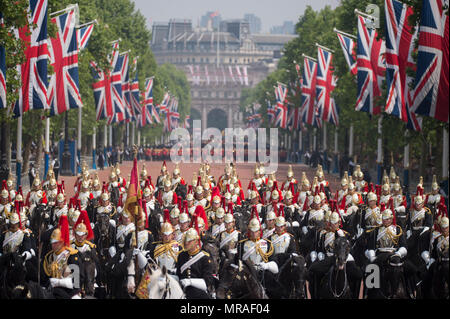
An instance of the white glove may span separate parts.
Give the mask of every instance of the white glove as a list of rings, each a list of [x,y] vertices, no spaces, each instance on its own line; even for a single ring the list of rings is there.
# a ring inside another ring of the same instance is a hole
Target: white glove
[[[317,253],[316,251],[312,251],[310,254],[311,260],[311,262],[314,262],[317,258]]]
[[[407,255],[407,251],[405,247],[401,247],[393,254],[400,257],[401,258],[405,257]]]
[[[306,235],[308,232],[308,230],[306,226],[303,226],[302,228],[302,232]]]
[[[375,251],[373,250],[366,250],[365,252],[365,256],[368,258],[371,263],[376,259]]]
[[[422,258],[427,265],[430,261],[430,253],[427,251],[423,251],[421,255]]]
[[[191,286],[207,292],[207,287],[205,282],[204,279],[200,278],[189,278],[191,279],[185,278],[180,281],[183,287]]]
[[[31,259],[32,255],[30,252],[26,251],[20,256],[25,257],[25,260],[23,261],[26,261],[30,259]]]
[[[408,239],[411,235],[412,234],[411,230],[409,230],[406,232],[407,238]]]
[[[292,222],[292,227],[299,227],[300,226],[298,222],[297,221],[293,221],[295,222]]]
[[[357,238],[359,238],[363,233],[363,229],[359,226],[361,225],[357,225]]]
[[[134,293],[135,289],[135,283],[134,276],[130,276],[132,275],[128,276],[127,285],[127,289],[129,293]]]
[[[147,260],[143,254],[143,253],[139,251],[138,255],[137,253],[138,265],[140,269],[142,269],[146,266],[148,261]]]
[[[317,256],[319,261],[322,261],[325,257],[325,255],[321,252],[319,252]]]
[[[53,288],[58,287],[73,289],[73,284],[72,279],[71,277],[67,277],[62,279],[54,278],[50,278],[50,283]]]
[[[116,221],[112,219],[110,219],[109,222],[115,229],[116,227]]]
[[[108,251],[112,259],[116,254],[116,250],[115,246],[111,246]]]

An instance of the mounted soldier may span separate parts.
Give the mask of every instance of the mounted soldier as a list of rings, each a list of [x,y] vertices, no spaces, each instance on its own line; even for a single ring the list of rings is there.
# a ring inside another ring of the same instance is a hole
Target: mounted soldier
[[[433,175],[433,178],[431,186],[431,193],[427,194],[425,198],[425,206],[429,208],[433,214],[436,210],[441,201],[441,197],[439,184],[437,182],[436,175]]]
[[[298,182],[294,177],[294,173],[292,169],[292,165],[289,165],[287,175],[287,179],[282,185],[282,187],[283,197],[287,191],[290,190],[294,193],[297,193],[298,189]],[[294,186],[294,189],[292,190],[291,186],[291,182]]]
[[[47,253],[43,259],[41,270],[42,270],[41,280],[43,285],[48,287],[52,287],[52,292],[56,299],[81,299],[81,289],[74,286],[71,275],[71,267],[80,270],[80,256],[77,250],[70,247],[69,236],[69,227],[67,217],[65,214],[60,217],[58,228],[52,231],[50,241],[52,249]],[[83,273],[79,270],[80,278],[80,282],[83,282]]]

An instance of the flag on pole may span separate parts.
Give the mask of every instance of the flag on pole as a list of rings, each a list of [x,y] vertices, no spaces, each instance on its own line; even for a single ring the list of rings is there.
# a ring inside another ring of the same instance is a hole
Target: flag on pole
[[[385,0],[386,26],[386,68],[387,98],[385,112],[400,118],[403,122],[408,122],[408,102],[410,93],[409,83],[413,81],[412,77],[407,76],[407,67],[415,71],[416,67],[411,54],[414,48],[414,38],[411,32],[412,27],[408,23],[408,19],[413,13],[413,9],[405,4],[395,0]]]
[[[267,109],[268,121],[270,125],[274,125],[273,124],[275,120],[275,109],[272,105],[268,99],[267,101]]]
[[[281,128],[286,129],[287,127],[287,122],[288,110],[286,98],[287,94],[287,86],[281,83],[277,83],[279,84],[275,87],[275,96],[277,101],[276,110],[276,116],[274,122],[275,125],[280,127]]]
[[[19,91],[19,98],[14,107],[14,117],[20,116],[25,112],[31,109],[48,109],[47,86],[47,61],[48,57],[47,30],[47,14],[48,0],[30,0],[28,13],[29,24],[37,26],[31,30],[27,26],[15,31],[16,36],[21,39],[26,43],[25,48],[25,62],[18,66],[18,71],[21,81],[21,87]]]
[[[113,52],[113,62],[112,66],[113,70],[111,80],[111,84],[114,89],[113,92],[117,92],[117,96],[113,96],[113,116],[108,118],[108,124],[119,123],[124,120],[125,120],[126,116],[125,110],[126,106],[122,98],[122,68],[124,61],[124,56],[117,53],[117,58],[115,58],[115,54]]]
[[[88,44],[90,37],[92,34],[94,27],[94,23],[93,21],[90,25],[83,27],[77,30],[77,36],[78,50],[80,51],[86,48]]]
[[[79,108],[83,106],[81,99],[79,88],[78,67],[78,51],[75,25],[76,21],[75,14],[75,8],[67,12],[51,19],[51,23],[55,25],[57,30],[56,38],[51,38],[48,42],[48,49],[50,61],[54,71],[50,78],[48,89],[48,98],[50,106],[50,116],[62,113],[70,109]]]
[[[131,83],[131,106],[134,113],[135,114],[139,114],[141,110],[141,107],[139,97],[139,84],[138,80],[137,63],[137,59],[134,59],[133,64],[134,68],[135,76]]]
[[[127,190],[127,194],[126,201],[124,206],[124,210],[129,213],[129,214],[133,219],[138,218],[139,220],[139,213],[138,206],[141,206],[142,195],[139,181],[137,165],[137,161],[136,156],[133,161],[133,166],[130,177],[130,182]]]
[[[449,24],[448,10],[449,0],[423,0],[419,29],[419,42],[417,62],[417,69],[415,81],[413,112],[430,117],[432,117],[440,121],[448,122],[449,116]]]
[[[318,46],[318,57],[316,81],[316,95],[317,103],[316,108],[320,115],[321,119],[331,123],[337,126],[338,124],[338,117],[336,104],[334,98],[330,95],[336,86],[337,78],[333,75],[332,58],[332,53]]]
[[[168,107],[170,99],[170,96],[168,92],[166,92],[163,98],[163,100],[160,105],[160,109],[159,110],[160,114],[164,113],[168,111]]]
[[[381,107],[375,104],[375,97],[381,96],[381,84],[385,77],[385,70],[386,70],[384,57],[385,51],[385,44],[383,40],[377,40],[377,33],[375,29],[366,28],[366,21],[364,17],[358,15],[357,62],[357,95],[356,110],[370,113],[371,115],[375,115],[381,112]]]
[[[316,85],[317,63],[311,59],[304,57],[304,69],[302,77],[302,81],[301,90],[302,94],[301,109],[301,116],[303,122],[316,127],[320,127],[321,122],[320,118],[316,118],[315,107]]]
[[[347,36],[336,30],[335,31],[336,33],[344,54],[345,59],[349,67],[350,71],[353,75],[354,75],[358,74],[357,73],[356,52],[355,50],[356,48],[356,44],[355,42],[351,37]]]

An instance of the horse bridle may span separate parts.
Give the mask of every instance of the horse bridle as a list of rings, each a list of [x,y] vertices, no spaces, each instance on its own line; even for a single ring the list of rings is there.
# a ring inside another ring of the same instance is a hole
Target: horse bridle
[[[231,264],[230,267],[237,268],[237,270],[235,271],[231,281],[231,283],[227,288],[222,282],[219,284],[219,288],[226,288],[226,292],[225,295],[227,299],[231,299],[232,293],[232,288],[234,283],[236,279],[240,280],[241,278],[240,273],[241,275],[242,270],[238,268],[240,267],[239,266]],[[239,297],[241,298],[234,298],[237,299],[245,299],[246,296],[250,294],[250,292],[249,292]],[[242,277],[244,282],[246,282],[247,278],[248,277],[244,274]]]
[[[335,265],[331,266],[333,267],[331,270],[329,278],[329,286],[334,298],[339,298],[344,294],[347,289],[348,283],[346,269],[346,264],[345,262],[343,272],[344,270],[344,279],[345,277],[344,285],[342,290],[338,295],[336,292],[333,288],[331,281],[332,276],[335,268]],[[343,270],[341,270],[337,269],[335,279],[335,283],[336,285],[338,273]]]

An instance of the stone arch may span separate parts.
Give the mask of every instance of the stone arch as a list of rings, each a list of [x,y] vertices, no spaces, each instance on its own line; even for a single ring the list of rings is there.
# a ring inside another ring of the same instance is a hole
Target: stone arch
[[[217,128],[222,131],[223,130],[228,127],[227,119],[227,115],[226,111],[221,108],[213,108],[208,112],[207,117],[207,126],[209,127],[213,127]]]

